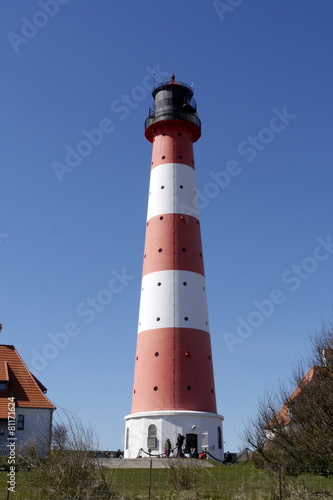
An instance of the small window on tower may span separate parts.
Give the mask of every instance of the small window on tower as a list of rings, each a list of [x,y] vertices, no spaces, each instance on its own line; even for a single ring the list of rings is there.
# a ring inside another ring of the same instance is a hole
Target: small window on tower
[[[149,448],[156,448],[157,444],[157,430],[156,425],[152,424],[148,427],[147,446]]]
[[[129,447],[129,427],[127,427],[126,430],[126,441],[125,448],[128,449]]]
[[[221,428],[219,425],[217,429],[217,434],[218,448],[221,449],[222,449],[222,435]]]

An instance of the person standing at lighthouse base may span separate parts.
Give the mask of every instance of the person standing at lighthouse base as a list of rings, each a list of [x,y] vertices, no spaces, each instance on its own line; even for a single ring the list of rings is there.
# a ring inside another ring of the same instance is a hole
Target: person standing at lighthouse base
[[[182,457],[183,455],[182,450],[182,446],[185,439],[185,437],[179,433],[177,439],[176,443],[177,449],[177,457]]]
[[[166,458],[169,458],[172,447],[171,443],[169,438],[168,438],[165,443],[164,448],[164,450]]]

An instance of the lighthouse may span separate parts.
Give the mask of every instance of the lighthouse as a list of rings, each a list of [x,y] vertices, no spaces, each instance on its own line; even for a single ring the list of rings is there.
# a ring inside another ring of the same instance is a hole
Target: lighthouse
[[[124,458],[134,458],[147,452],[153,456],[163,456],[166,438],[175,448],[178,433],[185,437],[184,444],[188,449],[195,448],[197,452],[204,450],[217,459],[223,459],[222,415],[217,413],[212,354],[209,326],[201,233],[197,199],[195,167],[193,145],[201,136],[201,125],[191,87],[176,81],[172,74],[170,81],[159,85],[153,91],[154,105],[145,121],[145,136],[152,145],[152,155],[141,290],[131,414],[125,417],[125,431]]]

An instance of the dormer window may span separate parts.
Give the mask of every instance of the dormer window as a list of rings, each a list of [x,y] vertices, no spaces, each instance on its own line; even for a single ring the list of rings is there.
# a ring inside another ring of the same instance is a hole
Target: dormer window
[[[8,365],[6,361],[2,361],[1,363],[0,361],[0,391],[6,391],[7,389],[7,385],[9,381]]]

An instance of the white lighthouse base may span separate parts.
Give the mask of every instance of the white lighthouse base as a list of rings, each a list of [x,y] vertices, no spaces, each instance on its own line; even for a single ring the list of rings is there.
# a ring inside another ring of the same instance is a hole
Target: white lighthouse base
[[[215,413],[194,411],[154,411],[150,412],[143,412],[131,414],[125,417],[126,426],[125,433],[124,458],[135,458],[139,456],[145,457],[149,453],[153,456],[164,456],[164,444],[167,438],[169,438],[175,454],[177,453],[176,444],[178,432],[186,438],[184,442],[188,448],[196,448],[197,452],[205,450],[209,453],[208,458],[214,457],[219,460],[223,460],[224,455],[222,426],[223,416]]]

